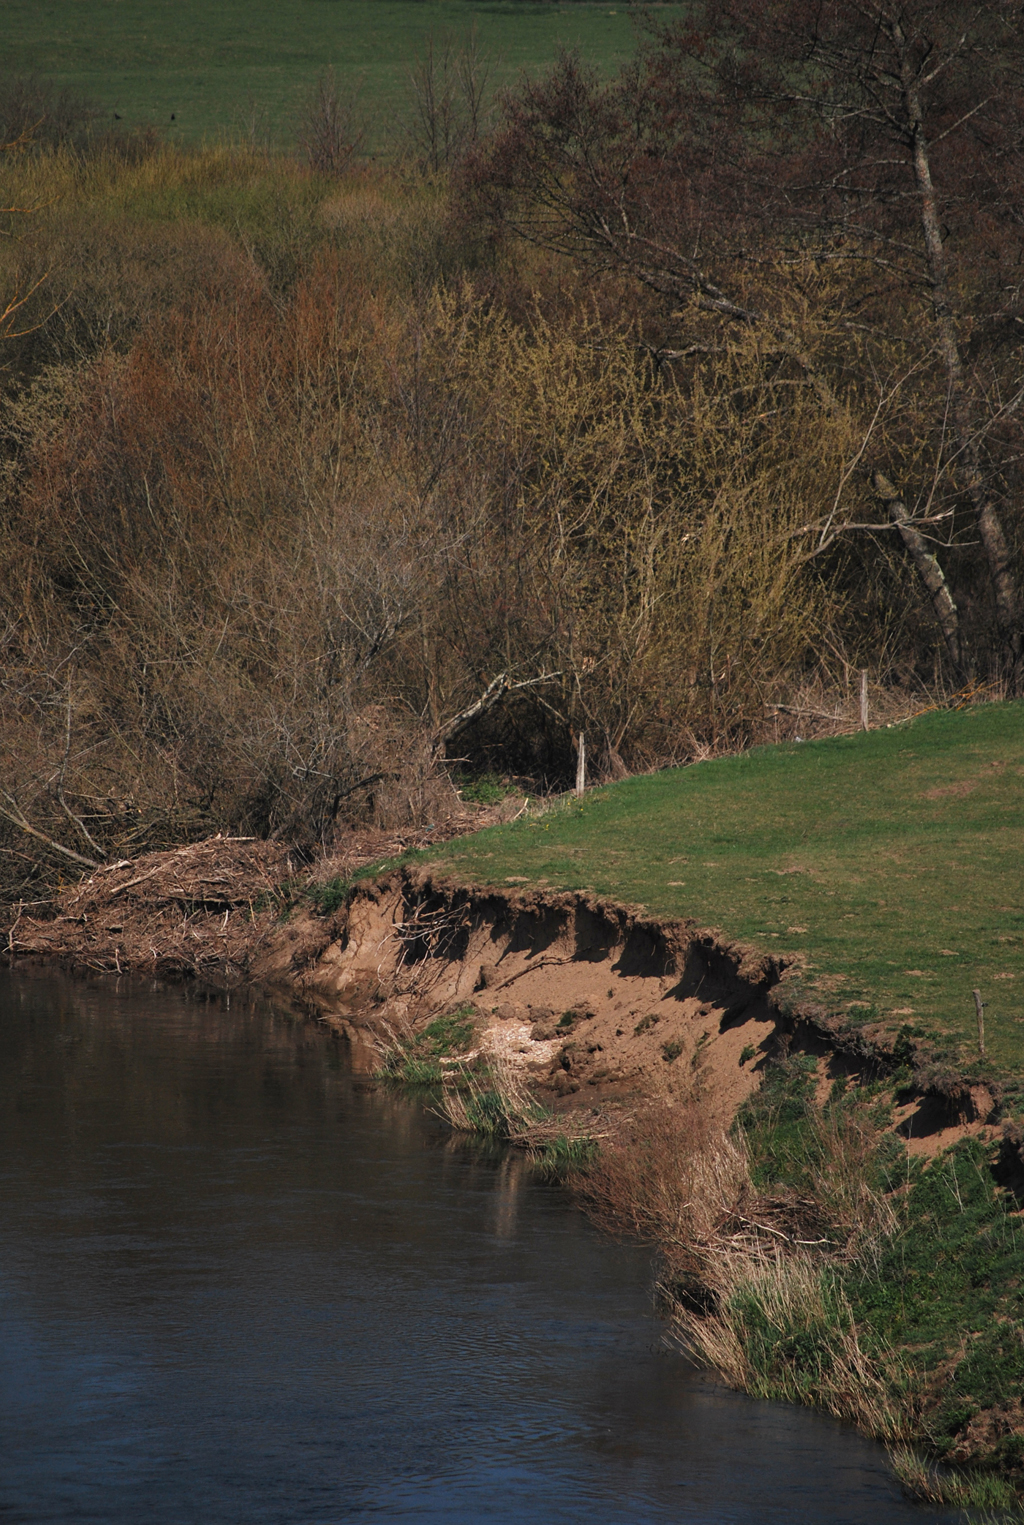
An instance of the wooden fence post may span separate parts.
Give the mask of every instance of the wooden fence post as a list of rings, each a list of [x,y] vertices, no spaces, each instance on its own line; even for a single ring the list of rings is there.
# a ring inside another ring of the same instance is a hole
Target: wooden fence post
[[[868,669],[860,671],[860,693],[859,697],[860,707],[860,718],[861,728],[865,731],[869,729],[868,686]]]
[[[577,750],[578,754],[575,793],[577,797],[582,796],[585,790],[586,778],[585,738],[582,730],[577,737]]]
[[[987,1003],[983,1002],[980,989],[973,989],[973,995],[976,1009],[978,1032],[978,1043],[980,1056],[984,1058],[986,1053],[985,1044],[984,1015],[984,1008]]]

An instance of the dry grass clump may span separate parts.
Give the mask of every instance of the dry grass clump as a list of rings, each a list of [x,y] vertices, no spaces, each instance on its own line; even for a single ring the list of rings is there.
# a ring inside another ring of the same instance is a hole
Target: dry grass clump
[[[522,1071],[499,1052],[484,1050],[477,1046],[476,1010],[469,1002],[433,1019],[422,1030],[398,1032],[386,1026],[377,1044],[381,1062],[379,1074],[384,1078],[405,1085],[434,1087],[433,1110],[457,1132],[490,1136],[523,1145],[530,1143],[532,1129],[550,1118],[547,1111],[530,1092]]]
[[[522,1072],[502,1055],[495,1053],[487,1057],[486,1064],[477,1069],[467,1064],[446,1073],[437,1111],[456,1131],[496,1136],[521,1144],[527,1139],[532,1126],[548,1116],[526,1085]]]
[[[670,1277],[686,1275],[714,1288],[720,1280],[719,1267],[724,1245],[744,1222],[744,1211],[754,1194],[743,1140],[731,1138],[696,1098],[671,1107],[659,1103],[640,1109],[620,1136],[607,1142],[595,1167],[580,1184],[581,1195],[594,1220],[606,1230],[658,1245],[665,1255]]]
[[[580,1182],[580,1193],[597,1222],[607,1229],[657,1244],[663,1255],[661,1285],[672,1306],[672,1330],[681,1343],[735,1386],[756,1396],[812,1404],[853,1422],[872,1435],[896,1441],[912,1433],[915,1402],[911,1372],[894,1352],[866,1353],[839,1272],[843,1262],[869,1264],[873,1248],[896,1226],[892,1208],[872,1180],[871,1151],[878,1139],[863,1118],[820,1115],[813,1119],[811,1178],[798,1189],[768,1190],[755,1186],[750,1149],[742,1132],[731,1135],[713,1120],[699,1093],[677,1106],[655,1105],[641,1111],[622,1135],[610,1142]]]
[[[819,1107],[809,1103],[799,1144],[801,1154],[799,1187],[766,1198],[779,1211],[789,1210],[798,1229],[793,1237],[816,1238],[832,1257],[844,1263],[871,1259],[896,1230],[899,1221],[879,1167],[880,1128],[871,1104],[848,1099],[846,1105]]]
[[[834,1268],[818,1259],[761,1245],[754,1251],[725,1253],[719,1257],[717,1299],[713,1309],[702,1313],[682,1304],[673,1317],[673,1330],[682,1343],[736,1387],[758,1397],[810,1404],[853,1423],[870,1435],[895,1441],[914,1432],[912,1407],[895,1399],[897,1389],[909,1390],[911,1374],[896,1352],[888,1352],[884,1361],[863,1351],[852,1310]]]

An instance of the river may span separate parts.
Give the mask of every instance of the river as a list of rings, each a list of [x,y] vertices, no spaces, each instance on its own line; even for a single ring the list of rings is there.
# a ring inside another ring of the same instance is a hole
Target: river
[[[196,990],[138,981],[82,981],[47,972],[0,972],[0,1518],[5,1525],[89,1521],[122,1525],[324,1525],[358,1519],[460,1525],[636,1525],[657,1521],[775,1525],[926,1525],[942,1516],[904,1501],[889,1478],[882,1449],[823,1416],[730,1393],[666,1346],[650,1303],[651,1261],[644,1250],[603,1240],[555,1187],[533,1181],[520,1157],[468,1148],[414,1102],[379,1089],[350,1070],[344,1044],[322,1028],[257,999],[202,999]]]

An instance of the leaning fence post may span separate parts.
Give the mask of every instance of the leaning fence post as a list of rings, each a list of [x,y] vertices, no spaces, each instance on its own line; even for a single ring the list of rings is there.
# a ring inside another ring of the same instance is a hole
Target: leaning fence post
[[[861,728],[865,731],[869,729],[868,685],[868,670],[864,669],[860,673],[860,718]]]
[[[984,1008],[987,1003],[983,1002],[980,989],[973,989],[973,995],[976,1009],[978,1032],[978,1043],[980,1055],[984,1058],[986,1054],[985,1043],[984,1018]]]
[[[577,797],[582,796],[585,790],[586,774],[585,739],[584,734],[581,730],[577,739],[577,750],[578,754],[575,793]]]

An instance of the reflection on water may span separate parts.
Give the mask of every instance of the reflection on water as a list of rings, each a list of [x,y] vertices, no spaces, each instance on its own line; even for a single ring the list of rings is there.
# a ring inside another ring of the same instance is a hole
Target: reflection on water
[[[602,1241],[556,1189],[536,1184],[515,1155],[485,1156],[461,1146],[417,1106],[353,1077],[334,1037],[256,1002],[227,1005],[156,985],[76,982],[52,975],[0,974],[0,1511],[4,1522],[91,1521],[155,1525],[376,1520],[430,1522],[810,1522],[892,1525],[936,1519],[899,1500],[878,1449],[823,1418],[729,1394],[664,1350],[648,1307],[649,1266],[643,1251]]]

